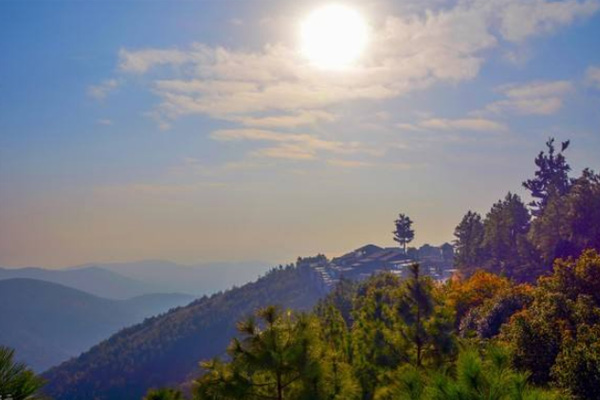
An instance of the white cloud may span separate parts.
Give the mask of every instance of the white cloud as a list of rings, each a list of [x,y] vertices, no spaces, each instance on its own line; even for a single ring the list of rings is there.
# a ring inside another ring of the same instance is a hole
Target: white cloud
[[[101,125],[109,126],[113,124],[112,120],[108,119],[98,119],[96,122]]]
[[[252,153],[256,157],[296,159],[315,159],[319,152],[336,154],[362,151],[373,156],[381,153],[360,144],[324,140],[307,134],[271,132],[267,129],[294,129],[340,121],[334,111],[336,106],[354,101],[383,101],[428,88],[436,84],[455,84],[476,78],[491,50],[499,47],[510,60],[522,62],[527,59],[519,56],[527,38],[551,33],[597,11],[600,0],[458,0],[449,6],[436,2],[415,2],[400,16],[389,16],[373,29],[368,50],[359,64],[341,73],[317,69],[310,65],[293,46],[285,43],[268,44],[258,50],[237,50],[197,43],[185,48],[120,49],[119,54],[119,72],[127,74],[135,74],[146,80],[160,100],[159,106],[147,113],[164,129],[169,129],[173,121],[187,115],[201,115],[233,122],[238,129],[213,132],[211,138],[223,141],[249,140],[265,142],[269,145]],[[489,118],[490,114],[512,113],[548,115],[561,108],[564,96],[571,90],[570,82],[559,81],[507,86],[497,90],[504,97],[468,118],[452,119],[421,117],[415,124],[401,123],[396,126],[405,131],[439,130],[456,131],[504,131],[506,126]],[[98,90],[101,97],[108,93]]]
[[[586,77],[585,79],[587,84],[598,89],[600,89],[600,66],[590,66],[586,71]]]
[[[98,100],[102,100],[106,98],[109,94],[118,88],[120,84],[118,80],[114,79],[108,79],[97,85],[92,85],[88,87],[87,91],[88,95]]]
[[[564,98],[568,94],[573,91],[573,86],[571,82],[567,81],[539,81],[523,84],[519,84],[503,85],[495,90],[504,95],[505,99],[497,101],[486,106],[485,111],[497,114],[506,113],[511,113],[525,115],[549,115],[555,113],[562,107]]]
[[[267,45],[260,51],[238,51],[196,43],[185,49],[147,49],[135,50],[121,49],[119,53],[119,67],[122,72],[142,74],[152,69],[167,66],[171,67],[156,72],[161,78],[154,83],[154,91],[163,100],[156,112],[163,126],[169,126],[169,121],[188,114],[202,114],[217,118],[233,120],[249,126],[296,126],[317,121],[308,116],[317,110],[348,101],[363,99],[370,100],[388,99],[426,88],[438,82],[459,82],[475,78],[485,60],[486,51],[501,44],[500,38],[519,43],[532,36],[546,34],[598,11],[599,0],[574,0],[560,1],[538,0],[460,0],[454,7],[429,11],[423,10],[399,17],[389,16],[379,28],[373,31],[370,49],[359,66],[343,73],[318,70],[309,65],[296,50],[283,44]],[[530,100],[516,107],[534,113],[548,112],[557,106],[557,99],[544,102]]]

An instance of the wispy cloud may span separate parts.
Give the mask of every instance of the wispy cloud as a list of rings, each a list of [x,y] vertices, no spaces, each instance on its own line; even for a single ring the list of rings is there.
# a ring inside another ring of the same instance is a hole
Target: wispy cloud
[[[416,123],[400,123],[396,124],[396,127],[402,130],[407,131],[419,132],[429,130],[460,131],[496,132],[499,132],[508,130],[507,126],[499,122],[483,118],[460,118],[456,119],[438,118],[429,117],[421,120]]]
[[[104,81],[97,85],[92,85],[88,87],[87,91],[88,95],[98,100],[104,100],[108,95],[119,87],[120,83],[117,79],[109,79]]]
[[[586,71],[586,75],[585,80],[587,84],[598,89],[600,89],[600,66],[590,66]]]
[[[96,122],[97,124],[107,126],[113,125],[113,121],[109,119],[98,119]]]
[[[250,141],[273,142],[278,144],[275,146],[271,146],[251,152],[255,156],[298,160],[301,159],[307,160],[316,158],[318,152],[325,152],[335,154],[367,154],[373,156],[378,156],[382,154],[382,151],[364,145],[358,142],[348,142],[334,141],[321,139],[309,134],[288,133],[284,133],[267,130],[251,129],[231,129],[227,130],[218,130],[210,134],[211,139],[222,141]]]
[[[504,85],[495,89],[505,97],[505,99],[494,102],[486,106],[484,112],[487,112],[496,114],[509,113],[525,115],[549,115],[555,113],[562,107],[565,96],[574,90],[571,82],[567,81],[540,81],[523,84],[516,84]]]
[[[373,166],[373,163],[365,161],[356,160],[334,159],[329,159],[331,160],[327,160],[328,164],[339,167],[348,168],[353,168],[368,167]]]
[[[597,0],[588,0],[580,1],[576,0],[558,1],[532,0],[525,1],[521,0],[514,1],[506,0],[491,0],[490,3],[498,5],[505,5],[500,7],[500,30],[504,38],[510,41],[517,42],[521,42],[532,36],[538,36],[544,34],[550,33],[563,26],[571,24],[575,19],[590,16],[598,11],[600,4]]]
[[[488,119],[478,118],[448,119],[443,119],[435,118],[433,119],[429,119],[419,122],[419,127],[424,128],[442,130],[454,130],[458,131],[462,130],[475,131],[491,131],[495,132],[507,130],[507,127],[503,124]]]
[[[248,116],[235,118],[235,120],[243,125],[251,127],[258,127],[273,128],[284,127],[291,128],[305,125],[309,125],[324,122],[332,122],[336,120],[336,115],[328,112],[316,110],[312,110],[308,111],[303,111],[296,114],[261,117],[254,117]]]

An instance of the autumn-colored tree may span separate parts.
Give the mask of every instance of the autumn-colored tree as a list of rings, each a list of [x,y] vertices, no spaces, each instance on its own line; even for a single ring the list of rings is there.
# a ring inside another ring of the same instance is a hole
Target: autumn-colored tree
[[[491,273],[483,271],[478,271],[469,278],[452,280],[448,283],[447,294],[447,298],[448,305],[455,311],[455,327],[458,328],[462,320],[469,311],[481,305],[484,301],[493,297],[502,290],[510,287],[510,280]]]

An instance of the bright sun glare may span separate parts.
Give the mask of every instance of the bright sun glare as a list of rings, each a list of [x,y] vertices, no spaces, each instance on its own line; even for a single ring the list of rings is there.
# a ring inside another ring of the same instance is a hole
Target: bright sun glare
[[[340,5],[329,5],[318,9],[309,15],[303,23],[301,29],[302,53],[317,67],[328,69],[341,69],[349,66],[355,62],[365,49],[367,42],[367,26],[361,15],[354,9]]]

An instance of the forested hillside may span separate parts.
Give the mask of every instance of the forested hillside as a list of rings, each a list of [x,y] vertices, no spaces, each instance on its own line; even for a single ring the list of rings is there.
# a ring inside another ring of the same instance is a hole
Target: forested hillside
[[[269,304],[277,304],[297,310],[309,310],[323,294],[320,283],[310,269],[289,266],[273,270],[255,282],[198,300],[185,307],[181,307],[163,315],[149,319],[138,325],[125,329],[78,357],[44,373],[49,382],[44,391],[57,399],[83,400],[98,399],[139,399],[151,387],[180,384],[199,373],[198,361],[222,354],[235,330],[236,323],[241,317]]]

